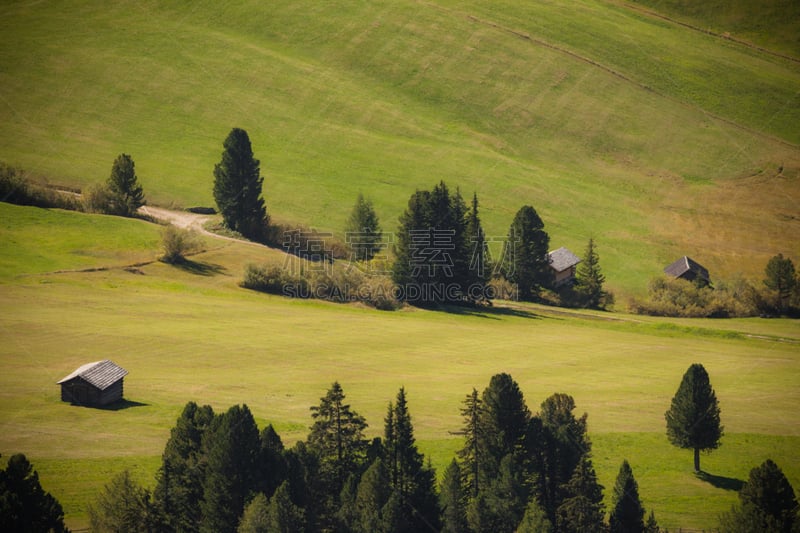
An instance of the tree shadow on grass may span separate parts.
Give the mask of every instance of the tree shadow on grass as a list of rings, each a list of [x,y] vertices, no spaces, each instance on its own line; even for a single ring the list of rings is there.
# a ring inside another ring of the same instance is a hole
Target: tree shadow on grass
[[[186,259],[172,265],[188,273],[203,276],[211,276],[225,273],[226,270],[223,266],[215,264],[199,262]]]
[[[496,320],[500,320],[504,317],[515,317],[531,319],[539,319],[542,317],[530,311],[516,308],[488,306],[443,305],[430,309],[451,314],[475,317]]]
[[[118,411],[138,407],[145,407],[149,405],[149,404],[144,403],[132,400],[124,399],[124,398],[111,404],[103,406],[98,406],[97,408],[102,410],[111,411]]]
[[[701,471],[695,474],[697,478],[708,483],[717,488],[730,491],[740,491],[745,483],[743,480],[728,477],[720,476]]]

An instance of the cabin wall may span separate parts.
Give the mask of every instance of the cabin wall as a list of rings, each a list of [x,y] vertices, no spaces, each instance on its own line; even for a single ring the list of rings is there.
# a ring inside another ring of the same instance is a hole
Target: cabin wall
[[[76,405],[87,406],[100,406],[107,405],[122,399],[123,391],[123,380],[121,379],[103,391],[102,391],[80,378],[77,378],[61,385],[61,400],[65,402],[69,402]]]

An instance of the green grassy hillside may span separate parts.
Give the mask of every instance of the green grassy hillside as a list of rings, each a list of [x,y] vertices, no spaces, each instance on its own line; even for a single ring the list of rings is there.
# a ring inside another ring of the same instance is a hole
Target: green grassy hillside
[[[212,172],[226,134],[234,125],[248,129],[262,164],[268,207],[276,217],[339,232],[359,190],[372,198],[387,230],[392,231],[410,193],[442,180],[480,196],[487,233],[502,238],[515,212],[524,202],[534,205],[545,220],[554,245],[581,250],[591,234],[597,239],[610,287],[628,294],[642,292],[648,279],[681,254],[691,254],[720,279],[740,272],[756,278],[774,253],[796,254],[800,197],[800,69],[796,63],[656,18],[619,4],[595,0],[537,3],[470,1],[415,2],[404,0],[368,3],[336,2],[243,2],[233,6],[210,2],[143,2],[137,3],[82,1],[45,8],[22,2],[0,6],[0,158],[55,182],[82,187],[105,179],[118,152],[131,153],[151,203],[186,205],[211,205]]]
[[[588,412],[596,469],[608,495],[623,457],[632,463],[645,506],[654,509],[662,527],[709,528],[736,499],[724,480],[745,480],[749,469],[770,457],[780,465],[796,488],[800,486],[800,430],[795,417],[800,395],[800,330],[795,320],[671,320],[613,314],[563,311],[524,305],[493,310],[440,312],[416,310],[380,312],[360,307],[283,299],[238,288],[245,262],[283,262],[280,252],[227,241],[208,241],[206,252],[192,257],[194,267],[182,269],[155,262],[126,270],[124,258],[142,264],[158,256],[156,228],[138,222],[0,204],[0,219],[19,221],[0,227],[0,247],[6,260],[0,280],[0,455],[25,452],[40,472],[42,483],[64,504],[70,526],[86,525],[86,506],[116,472],[129,467],[139,481],[150,487],[170,429],[188,400],[210,403],[217,410],[247,402],[260,424],[273,423],[288,444],[305,437],[311,422],[309,407],[315,405],[333,380],[341,381],[352,407],[367,418],[371,435],[380,435],[386,406],[401,385],[406,387],[417,438],[440,470],[459,448],[460,403],[473,387],[483,390],[492,374],[507,371],[518,381],[532,410],[555,391],[574,395],[580,412]],[[715,476],[710,483],[693,477],[691,453],[673,448],[666,440],[663,416],[687,366],[701,361],[709,372],[721,404],[726,434],[720,449],[702,459],[704,469]],[[125,382],[126,409],[114,410],[81,409],[61,402],[56,382],[83,363],[108,357],[131,372]],[[76,264],[74,256],[95,246],[99,235],[118,235],[105,245],[105,256]],[[69,239],[55,246],[45,230],[55,223]],[[47,263],[30,260],[36,250],[47,250]],[[93,271],[52,272],[91,266]]]

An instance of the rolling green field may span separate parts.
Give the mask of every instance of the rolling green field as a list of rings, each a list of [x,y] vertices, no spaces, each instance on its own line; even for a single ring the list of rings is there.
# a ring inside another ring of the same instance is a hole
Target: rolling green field
[[[380,312],[358,306],[290,300],[238,288],[245,262],[282,262],[278,251],[223,241],[207,240],[207,251],[193,257],[195,268],[182,269],[151,261],[159,255],[157,227],[140,222],[0,204],[0,251],[6,260],[0,282],[0,362],[0,452],[6,457],[21,450],[32,460],[44,484],[64,504],[70,526],[86,524],[86,506],[114,473],[128,467],[145,486],[151,486],[168,433],[187,400],[211,404],[217,411],[242,402],[249,405],[261,427],[272,422],[287,444],[306,437],[311,421],[309,411],[335,379],[341,381],[352,407],[367,418],[370,435],[380,435],[386,407],[400,386],[405,386],[420,448],[442,469],[459,446],[460,404],[473,387],[483,390],[493,373],[508,372],[518,381],[532,410],[554,391],[574,395],[580,412],[587,412],[598,476],[609,492],[622,459],[631,461],[645,503],[666,527],[709,528],[737,497],[729,487],[768,457],[779,463],[795,487],[800,486],[800,429],[795,416],[800,398],[800,325],[791,320],[672,320],[593,312],[574,312],[523,304],[480,310]],[[685,369],[696,361],[706,366],[720,401],[726,433],[721,448],[701,460],[712,480],[698,480],[692,472],[691,452],[675,449],[666,441],[663,415]],[[110,357],[130,372],[125,382],[126,408],[118,410],[81,409],[61,402],[56,382],[82,363]],[[101,235],[107,236],[103,260],[80,254]],[[43,229],[56,223],[65,239],[54,246]],[[47,257],[39,262],[30,260],[37,250]],[[131,261],[141,266],[126,270]]]
[[[542,2],[470,1],[270,2],[268,9],[253,1],[224,6],[216,2],[101,2],[85,0],[53,6],[11,1],[0,7],[0,158],[54,184],[82,187],[104,180],[117,153],[131,153],[151,204],[212,205],[212,170],[220,155],[222,141],[233,125],[247,129],[262,164],[268,208],[275,217],[339,233],[359,190],[371,197],[387,231],[393,231],[410,193],[443,180],[481,198],[484,224],[489,236],[504,236],[516,210],[526,202],[540,211],[554,245],[581,250],[592,234],[598,242],[611,288],[626,294],[642,294],[649,278],[685,253],[706,265],[717,280],[739,274],[758,277],[772,254],[796,255],[800,220],[800,64],[642,13],[636,4],[590,0]]]

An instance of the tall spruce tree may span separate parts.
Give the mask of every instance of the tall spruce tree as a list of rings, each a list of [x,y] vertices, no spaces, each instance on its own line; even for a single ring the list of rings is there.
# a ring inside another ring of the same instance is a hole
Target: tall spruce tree
[[[575,289],[579,296],[579,299],[582,306],[595,309],[604,308],[609,299],[609,294],[602,288],[606,278],[602,273],[599,263],[599,259],[593,238],[590,238],[585,251],[582,262],[577,265],[576,272],[576,282]]]
[[[526,436],[531,414],[525,402],[524,397],[516,381],[507,372],[493,375],[489,384],[482,394],[482,405],[478,446],[486,451],[486,460],[480,462],[486,470],[484,475],[489,478],[497,477],[500,463],[507,454],[518,455],[526,453]]]
[[[784,258],[782,254],[778,254],[770,259],[765,268],[765,278],[763,282],[766,287],[772,290],[776,293],[777,297],[778,308],[780,312],[785,312],[787,308],[788,303],[797,283],[797,281],[794,264],[790,258]]]
[[[284,445],[279,435],[271,423],[260,432],[260,442],[259,471],[256,488],[260,492],[269,498],[273,495],[275,491],[286,479],[288,475],[288,467],[284,455],[285,450]]]
[[[60,503],[49,493],[44,490],[39,481],[38,474],[24,454],[15,454],[10,457],[5,468],[0,468],[0,531],[9,532],[29,532],[33,533],[58,532],[68,531],[64,523],[64,512]]]
[[[552,286],[552,275],[548,255],[549,237],[544,228],[544,223],[533,207],[526,205],[519,209],[509,229],[507,240],[504,246],[502,261],[502,274],[510,282],[517,286],[518,293],[520,300],[532,300],[537,299],[542,289]]]
[[[345,227],[346,239],[351,249],[351,256],[354,260],[363,261],[370,261],[381,249],[382,232],[377,214],[374,209],[372,202],[359,193]]]
[[[205,434],[204,445],[207,451],[207,467],[204,485],[203,499],[201,503],[202,518],[200,531],[206,533],[234,532],[244,511],[245,504],[257,485],[255,477],[259,470],[258,460],[260,448],[259,431],[247,405],[237,406],[232,407],[217,420]]]
[[[134,162],[130,155],[122,153],[113,162],[111,173],[107,183],[110,194],[111,208],[112,213],[124,216],[133,216],[141,206],[146,204],[142,186],[140,185],[136,175]]]
[[[645,511],[640,502],[638,486],[629,463],[624,460],[618,473],[612,495],[612,508],[609,519],[609,528],[611,533],[642,533],[645,527],[644,520]]]
[[[291,492],[288,482],[284,481],[278,488],[268,503],[266,516],[268,525],[267,530],[270,533],[303,533],[306,528],[305,516],[304,511],[293,502],[291,498]]]
[[[425,463],[424,457],[418,450],[415,440],[411,418],[406,399],[405,389],[401,386],[394,404],[390,404],[386,419],[384,447],[391,488],[398,495],[400,510],[403,518],[402,522],[408,525],[407,531],[438,530],[440,512],[436,490],[435,471],[430,465]]]
[[[453,460],[444,472],[440,489],[440,505],[442,512],[442,522],[443,524],[442,533],[467,533],[469,530],[467,522],[465,503],[466,499],[462,485],[462,476],[461,469],[457,461]]]
[[[368,443],[363,434],[367,426],[363,417],[351,409],[349,404],[345,404],[345,395],[342,388],[338,382],[334,382],[324,397],[320,398],[320,404],[311,408],[314,421],[308,439],[308,447],[319,458],[319,481],[322,485],[325,497],[325,522],[331,525],[335,520],[335,516],[340,507],[338,499],[345,482],[350,475],[360,472],[364,462]]]
[[[239,128],[233,128],[223,143],[222,160],[214,167],[214,197],[225,224],[231,229],[250,239],[263,240],[265,236],[265,231],[269,221],[262,195],[263,178],[260,174],[260,161],[254,158],[250,140],[246,131]]]
[[[114,532],[140,531],[145,532],[161,530],[157,525],[155,518],[156,514],[151,503],[149,492],[133,480],[127,469],[118,474],[106,485],[94,504],[89,507],[91,531]]]
[[[585,454],[578,463],[570,479],[565,486],[565,498],[559,506],[556,513],[557,517],[558,530],[565,533],[598,532],[603,531],[605,525],[604,522],[603,487],[599,484],[589,455]]]
[[[485,235],[481,223],[479,213],[479,204],[477,194],[474,193],[471,205],[467,215],[466,233],[467,243],[469,246],[469,263],[467,273],[469,277],[470,286],[475,287],[480,287],[490,279],[492,272],[492,266],[491,257]],[[475,292],[472,296],[473,298],[480,295],[481,293]]]
[[[481,421],[482,417],[482,401],[477,390],[473,388],[472,393],[467,396],[464,401],[464,406],[461,410],[463,421],[462,432],[464,436],[464,447],[456,453],[463,466],[461,470],[463,477],[462,481],[464,489],[469,497],[476,497],[482,482],[481,474],[482,468],[481,463],[485,458],[485,452],[483,448],[487,441],[482,437]]]
[[[211,425],[215,416],[212,408],[207,405],[200,407],[194,402],[188,402],[173,427],[162,456],[162,463],[157,475],[157,482],[154,494],[154,503],[163,518],[162,528],[168,531],[195,532],[199,531],[206,462],[202,444],[204,435]]]
[[[554,529],[552,524],[543,508],[535,498],[532,498],[527,505],[525,513],[516,533],[553,533]]]
[[[672,400],[670,409],[665,413],[668,440],[674,445],[681,448],[694,450],[694,470],[700,473],[700,451],[717,449],[720,445],[720,440],[723,434],[723,427],[720,422],[720,410],[718,402],[707,372],[702,364],[692,364],[684,375],[677,391]]]

